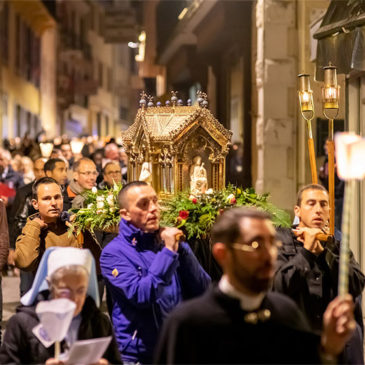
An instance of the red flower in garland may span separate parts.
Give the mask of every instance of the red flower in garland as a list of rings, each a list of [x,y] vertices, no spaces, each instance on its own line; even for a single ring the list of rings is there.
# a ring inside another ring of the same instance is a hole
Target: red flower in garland
[[[189,215],[189,211],[184,210],[180,210],[182,211],[179,211],[179,218],[180,218],[184,220],[186,220],[187,219]]]
[[[193,204],[197,204],[197,198],[193,198],[192,201]]]
[[[232,198],[230,201],[230,203],[233,205],[237,203],[235,202],[237,202],[235,198]]]

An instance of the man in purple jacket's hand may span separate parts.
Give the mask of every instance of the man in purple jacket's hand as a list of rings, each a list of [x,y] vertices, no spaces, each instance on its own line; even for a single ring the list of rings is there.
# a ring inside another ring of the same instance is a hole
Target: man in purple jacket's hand
[[[112,318],[119,349],[125,362],[138,363],[152,363],[153,353],[162,322],[166,315],[184,299],[188,299],[202,294],[207,288],[210,282],[210,277],[202,268],[186,242],[179,242],[177,237],[181,231],[175,228],[160,228],[160,210],[156,193],[152,187],[145,183],[136,181],[125,185],[119,195],[120,214],[122,219],[119,228],[119,235],[104,248],[100,260],[102,272],[107,286],[111,293],[113,301]]]

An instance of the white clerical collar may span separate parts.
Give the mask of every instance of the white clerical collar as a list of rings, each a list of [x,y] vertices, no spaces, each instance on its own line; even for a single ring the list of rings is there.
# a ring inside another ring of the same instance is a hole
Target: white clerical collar
[[[254,296],[250,296],[239,291],[232,286],[228,279],[226,275],[223,275],[218,285],[219,289],[225,294],[230,297],[240,300],[240,305],[243,310],[247,311],[251,311],[255,310],[259,308],[265,296],[265,293],[260,293]]]

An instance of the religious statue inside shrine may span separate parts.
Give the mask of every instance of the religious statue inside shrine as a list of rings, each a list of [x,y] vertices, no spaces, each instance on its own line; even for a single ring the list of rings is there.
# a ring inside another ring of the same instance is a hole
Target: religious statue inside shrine
[[[170,196],[179,192],[188,191],[195,195],[202,195],[208,188],[219,190],[225,188],[225,159],[228,151],[232,133],[219,123],[208,109],[207,94],[198,91],[197,100],[194,106],[189,98],[186,106],[177,96],[177,92],[172,92],[171,100],[167,100],[164,106],[160,101],[154,104],[153,98],[147,96],[143,91],[141,95],[140,106],[134,122],[127,130],[122,132],[123,146],[128,156],[128,182],[137,180],[144,181],[150,184],[160,196]]]
[[[193,163],[191,167],[190,168],[190,191],[192,195],[199,195],[205,192],[208,188],[207,173],[201,158],[200,156],[195,156],[193,159]]]
[[[142,165],[140,175],[138,180],[141,181],[143,181],[150,185],[152,184],[152,174],[151,167],[149,162],[143,162]]]

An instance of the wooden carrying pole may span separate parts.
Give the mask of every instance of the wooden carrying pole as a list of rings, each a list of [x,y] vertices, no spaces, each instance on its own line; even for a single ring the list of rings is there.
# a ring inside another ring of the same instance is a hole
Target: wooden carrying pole
[[[328,157],[328,179],[330,214],[330,235],[334,235],[335,223],[335,165],[335,159],[334,154],[335,152],[333,134],[333,119],[329,119],[328,129],[328,139],[327,143]]]
[[[308,148],[310,164],[312,181],[313,184],[318,184],[317,170],[315,154],[314,143],[312,132],[311,124],[311,120],[307,120],[308,136]]]

